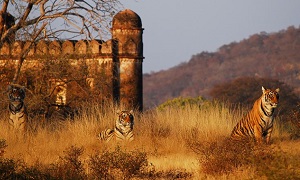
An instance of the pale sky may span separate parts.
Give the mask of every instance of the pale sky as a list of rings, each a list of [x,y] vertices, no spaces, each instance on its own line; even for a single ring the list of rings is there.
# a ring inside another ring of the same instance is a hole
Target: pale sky
[[[277,32],[293,25],[298,28],[300,24],[300,0],[205,0],[120,0],[123,4],[125,8],[133,10],[141,17],[144,30],[143,36],[144,48],[144,54],[143,73],[158,72],[156,71],[165,70],[180,64],[180,63],[189,61],[192,56],[204,51],[213,52],[217,51],[222,45],[240,41],[247,38],[251,35],[264,31],[268,33]]]

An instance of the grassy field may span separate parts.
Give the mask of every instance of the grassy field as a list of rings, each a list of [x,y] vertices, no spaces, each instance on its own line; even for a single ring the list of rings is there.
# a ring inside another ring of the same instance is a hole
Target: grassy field
[[[41,126],[40,119],[32,119],[29,131],[25,136],[15,133],[9,129],[6,123],[7,114],[1,115],[0,124],[1,129],[0,136],[1,142],[0,147],[0,178],[15,177],[14,179],[22,178],[33,179],[136,179],[255,179],[259,178],[266,179],[300,179],[300,140],[290,140],[288,132],[276,122],[271,145],[255,146],[248,144],[234,144],[227,140],[233,127],[245,112],[240,107],[232,107],[219,103],[208,103],[200,107],[196,105],[187,105],[183,107],[169,107],[162,109],[155,109],[144,112],[143,114],[136,112],[134,130],[135,140],[129,144],[111,142],[107,143],[100,142],[96,137],[101,130],[113,127],[116,116],[117,107],[110,105],[103,107],[95,105],[83,108],[77,116],[72,120],[48,122]]]

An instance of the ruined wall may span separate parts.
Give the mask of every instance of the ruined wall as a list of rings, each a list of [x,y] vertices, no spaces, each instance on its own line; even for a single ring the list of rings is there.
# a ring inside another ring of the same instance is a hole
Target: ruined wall
[[[143,29],[141,27],[137,28],[120,26],[117,19],[124,16],[127,17],[128,13],[135,18],[139,18],[135,13],[130,10],[124,10],[116,15],[113,22],[112,33],[112,39],[105,42],[100,40],[82,40],[76,41],[72,40],[52,41],[46,41],[44,40],[37,42],[30,47],[30,42],[17,41],[10,43],[6,42],[0,50],[0,73],[1,81],[11,81],[12,75],[6,72],[13,72],[17,66],[19,57],[22,51],[30,48],[22,67],[21,72],[20,84],[24,85],[35,93],[42,91],[44,96],[49,96],[48,102],[56,104],[69,104],[81,98],[90,97],[102,100],[108,100],[123,104],[127,109],[134,108],[142,110],[143,106],[142,91],[142,72],[143,52],[142,33]],[[133,21],[130,17],[126,21]]]

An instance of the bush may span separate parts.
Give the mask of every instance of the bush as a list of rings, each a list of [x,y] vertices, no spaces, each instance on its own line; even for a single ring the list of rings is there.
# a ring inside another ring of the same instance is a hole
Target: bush
[[[199,155],[199,160],[202,165],[201,169],[205,174],[215,175],[228,174],[232,172],[238,168],[242,166],[250,164],[249,158],[254,147],[251,143],[244,143],[236,144],[228,139],[223,140],[225,141],[216,142],[218,141],[212,142],[195,142],[189,145],[193,151]]]
[[[89,165],[92,173],[91,174],[93,178],[100,179],[127,179],[133,176],[134,175],[138,175],[140,176],[144,174],[146,169],[147,169],[148,163],[146,153],[137,150],[129,152],[122,151],[120,147],[118,145],[115,150],[111,152],[105,150],[102,154],[98,155],[91,156]]]
[[[175,98],[171,100],[169,100],[163,103],[156,108],[159,110],[164,110],[168,108],[180,108],[189,107],[195,105],[199,106],[200,107],[209,102],[210,101],[205,100],[203,97],[199,96],[200,97],[192,98],[189,97],[185,98],[181,97]]]
[[[262,150],[256,152],[252,158],[252,164],[251,162],[252,167],[254,167],[257,178],[266,177],[266,179],[299,179],[300,177],[300,170],[299,172],[300,166],[299,155],[294,155],[288,154],[281,150],[280,148],[276,147],[270,147],[267,149],[260,149]]]
[[[266,177],[266,179],[294,179],[300,177],[300,171],[298,170],[300,167],[300,163],[294,155],[287,154],[276,146],[258,145],[253,143],[243,142],[236,142],[227,139],[217,142],[195,142],[189,146],[199,155],[199,160],[202,165],[201,168],[202,171],[207,174],[216,176],[217,175],[229,174],[241,168],[249,167],[253,169],[257,178]]]
[[[2,139],[0,139],[0,158],[4,155],[5,151],[6,146],[7,148],[6,140]]]
[[[49,169],[51,175],[56,178],[59,179],[85,179],[86,177],[86,173],[85,175],[83,164],[80,160],[79,158],[83,153],[84,149],[82,147],[80,148],[73,146],[72,146],[65,151],[64,150],[65,155],[61,157],[60,158],[57,164],[52,164],[52,168]]]
[[[50,165],[44,166],[38,163],[33,166],[27,166],[23,161],[19,160],[8,159],[0,158],[0,179],[127,179],[136,176],[141,177],[150,176],[154,173],[154,169],[148,169],[147,153],[136,150],[128,152],[122,150],[118,145],[114,151],[104,151],[99,155],[92,155],[88,162],[90,173],[85,172],[84,163],[80,159],[80,157],[83,153],[84,149],[78,147],[72,146],[65,151],[64,150],[64,155],[60,157],[58,162]]]
[[[28,167],[22,160],[4,159],[1,158],[0,161],[0,179],[50,179],[51,175],[46,172],[40,169],[40,165],[36,165],[31,167]]]
[[[290,133],[290,138],[294,140],[295,140],[300,138],[300,105],[298,102],[297,109],[293,110],[288,117],[288,121],[289,120],[285,125],[285,127]]]
[[[0,164],[0,179],[14,179],[12,178],[16,176],[16,174],[15,173],[17,168],[16,165],[15,161],[8,159],[2,159],[1,157]]]

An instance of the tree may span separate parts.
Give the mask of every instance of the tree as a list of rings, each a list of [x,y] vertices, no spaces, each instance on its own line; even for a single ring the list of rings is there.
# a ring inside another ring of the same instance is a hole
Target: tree
[[[97,38],[104,39],[109,33],[109,28],[113,15],[117,12],[121,5],[119,0],[91,0],[87,1],[83,0],[22,0],[24,1],[16,0],[5,0],[0,1],[1,5],[0,16],[0,50],[5,42],[11,43],[15,40],[29,41],[33,43],[41,39],[63,39],[67,37],[70,39],[79,38],[90,39]],[[20,55],[19,63],[13,78],[12,83],[17,83],[22,65],[31,46],[24,48]]]

